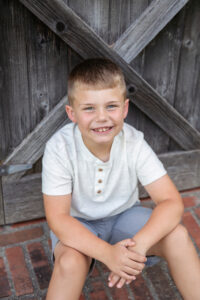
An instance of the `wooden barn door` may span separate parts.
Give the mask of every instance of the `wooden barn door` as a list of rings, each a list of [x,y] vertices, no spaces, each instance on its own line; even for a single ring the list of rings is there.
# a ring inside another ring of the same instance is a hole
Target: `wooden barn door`
[[[94,57],[106,57],[117,63],[124,72],[127,84],[129,98],[133,104],[134,112],[127,118],[130,124],[134,115],[134,125],[138,125],[139,129],[144,127],[148,139],[148,128],[151,128],[151,138],[155,134],[160,146],[153,147],[158,152],[160,157],[179,190],[187,189],[200,186],[200,134],[197,128],[190,122],[176,109],[176,105],[165,99],[164,95],[172,90],[175,96],[176,77],[171,79],[170,84],[166,88],[166,93],[155,88],[144,77],[150,75],[149,71],[145,72],[145,76],[141,75],[140,70],[142,62],[141,53],[148,44],[152,47],[151,42],[186,4],[188,0],[163,0],[145,1],[127,1],[112,1],[112,10],[106,6],[111,1],[92,1],[89,9],[82,5],[88,1],[46,0],[19,0],[22,4],[44,23],[83,59]],[[41,184],[41,173],[31,174],[21,172],[2,177],[2,192],[0,189],[0,223],[11,223],[40,217],[44,214],[42,205]],[[14,151],[4,161],[4,165],[29,164],[34,165],[42,155],[45,143],[49,138],[59,127],[68,122],[65,115],[64,106],[67,102],[67,94],[42,120]],[[110,31],[114,30],[110,24],[114,24],[109,19],[115,20],[115,31],[118,30],[118,22],[124,23],[125,31],[120,27],[117,41],[112,41],[112,34],[106,35],[106,28],[110,27]],[[171,67],[177,68],[176,62],[182,58],[170,57]],[[119,4],[125,7],[121,8],[125,14],[120,15],[122,19],[118,17]],[[159,82],[159,75],[152,72],[152,80]],[[135,12],[134,21],[127,17],[131,10]],[[163,57],[163,68],[169,62]],[[160,44],[161,54],[166,53]],[[140,195],[144,196],[145,192],[141,189]],[[149,61],[157,59],[152,57]],[[181,47],[177,43],[176,48]],[[131,8],[134,3],[135,9]],[[182,69],[184,64],[182,61]]]

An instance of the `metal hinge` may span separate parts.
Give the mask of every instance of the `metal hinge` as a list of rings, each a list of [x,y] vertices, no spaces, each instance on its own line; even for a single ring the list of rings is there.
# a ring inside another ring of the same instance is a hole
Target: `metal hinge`
[[[0,176],[5,176],[13,174],[19,172],[31,169],[33,165],[31,164],[17,164],[19,165],[15,164],[17,165],[4,165],[0,166]]]

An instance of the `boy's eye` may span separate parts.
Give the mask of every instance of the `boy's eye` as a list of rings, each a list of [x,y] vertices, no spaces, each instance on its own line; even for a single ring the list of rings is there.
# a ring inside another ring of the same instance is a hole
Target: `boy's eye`
[[[86,107],[85,106],[84,111],[93,111],[94,109],[94,107]]]
[[[118,106],[113,104],[112,105],[108,105],[107,108],[108,109],[114,109]]]

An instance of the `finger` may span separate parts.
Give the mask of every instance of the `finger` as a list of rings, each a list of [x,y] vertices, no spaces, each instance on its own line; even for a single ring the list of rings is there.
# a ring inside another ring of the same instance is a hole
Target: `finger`
[[[117,288],[122,288],[126,281],[125,279],[121,278],[117,284]]]
[[[110,272],[109,277],[108,275],[108,280],[109,282],[112,278],[114,274],[115,276],[115,273],[114,272]]]
[[[128,285],[133,281],[130,280],[126,280],[126,284]]]
[[[126,280],[131,280],[131,281],[136,279],[137,278],[133,275],[130,275],[122,271],[121,273],[120,271],[120,277],[124,278]]]
[[[125,266],[123,269],[124,272],[129,275],[134,275],[135,276],[140,274],[142,272],[138,270],[135,270],[135,269],[128,267],[130,266]]]
[[[143,263],[147,261],[147,258],[144,256],[138,253],[134,252],[130,250],[129,251],[128,257],[133,260],[140,263]]]
[[[132,260],[128,260],[130,261],[127,261],[126,266],[127,266],[131,268],[141,272],[144,268],[145,266],[145,264],[143,263],[139,263]]]
[[[130,247],[135,245],[135,241],[134,241],[131,239],[125,239],[127,240],[123,240],[119,242],[119,244],[126,247]]]
[[[116,286],[114,285],[120,280],[120,276],[116,275],[118,274],[113,274],[113,275],[108,284],[109,288],[110,287]]]

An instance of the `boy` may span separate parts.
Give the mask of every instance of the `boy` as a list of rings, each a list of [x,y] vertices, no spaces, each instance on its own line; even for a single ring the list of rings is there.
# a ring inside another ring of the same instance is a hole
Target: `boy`
[[[47,300],[74,300],[79,299],[86,277],[95,258],[105,264],[111,271],[108,284],[119,288],[135,279],[147,263],[159,256],[163,257],[167,260],[172,276],[184,299],[191,300],[200,300],[200,264],[198,256],[185,228],[179,224],[183,213],[183,206],[181,198],[178,192],[168,176],[162,164],[145,141],[141,132],[124,123],[124,119],[127,115],[129,101],[126,97],[126,87],[122,72],[115,64],[106,59],[89,59],[74,68],[69,77],[68,86],[68,95],[69,103],[66,107],[67,114],[72,123],[65,126],[56,133],[47,143],[43,160],[43,185],[44,203],[48,224],[52,231],[52,241],[55,264],[47,295]],[[157,205],[153,211],[140,206],[138,197],[137,178]]]

